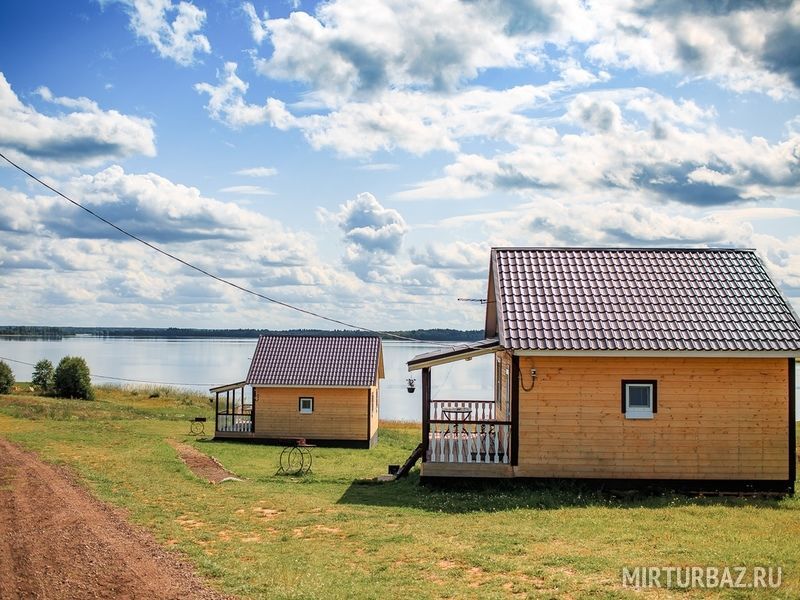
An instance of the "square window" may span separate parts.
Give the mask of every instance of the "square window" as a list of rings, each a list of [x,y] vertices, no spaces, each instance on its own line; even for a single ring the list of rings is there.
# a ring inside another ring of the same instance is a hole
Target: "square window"
[[[299,412],[303,414],[308,414],[313,413],[313,397],[299,397]]]
[[[622,385],[622,411],[627,419],[652,419],[657,410],[657,398],[656,394],[657,384],[656,380],[644,380],[640,381],[628,380],[623,380]]]

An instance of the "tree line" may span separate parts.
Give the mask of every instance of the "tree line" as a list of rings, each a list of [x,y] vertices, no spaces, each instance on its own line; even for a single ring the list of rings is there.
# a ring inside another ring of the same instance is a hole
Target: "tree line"
[[[368,333],[346,330],[297,329],[279,330],[246,328],[242,329],[177,328],[105,327],[64,327],[42,326],[0,326],[0,336],[15,337],[61,338],[79,335],[89,335],[99,337],[144,337],[167,338],[255,338],[261,335],[313,335],[336,336],[373,335]],[[381,338],[387,340],[398,339],[394,336],[429,341],[450,341],[461,342],[476,341],[483,338],[483,330],[464,330],[441,328],[394,331],[381,334]]]

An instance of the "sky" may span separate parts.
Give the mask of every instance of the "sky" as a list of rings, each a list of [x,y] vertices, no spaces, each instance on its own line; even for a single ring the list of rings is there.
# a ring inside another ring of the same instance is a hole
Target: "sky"
[[[491,246],[699,246],[756,248],[795,310],[800,310],[800,1],[718,0],[441,0],[217,1],[127,0],[61,1],[13,0],[0,4],[0,152],[62,192],[128,231],[208,271],[281,301],[372,329],[483,328],[483,307],[458,298],[484,298]],[[228,328],[329,328],[333,325],[241,293],[186,268],[119,234],[3,163],[0,180],[0,324]]]

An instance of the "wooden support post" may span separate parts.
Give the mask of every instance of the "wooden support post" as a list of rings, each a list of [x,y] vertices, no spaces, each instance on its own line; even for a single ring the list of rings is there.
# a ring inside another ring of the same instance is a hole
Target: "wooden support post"
[[[788,358],[788,440],[789,444],[788,487],[788,492],[794,495],[795,489],[797,456],[796,441],[796,381],[795,358]]]
[[[251,402],[251,425],[250,431],[255,433],[255,422],[256,400],[256,391],[254,386],[251,390],[252,397]]]
[[[371,438],[371,420],[372,404],[371,389],[368,388],[366,396],[367,398],[367,433],[366,437],[368,444]]]
[[[511,433],[510,464],[514,466],[518,465],[519,441],[519,401],[520,379],[520,373],[519,356],[513,354],[512,358],[511,381]]]
[[[430,423],[431,397],[431,378],[430,367],[422,368],[422,440],[423,448],[422,461],[426,463],[429,445]]]
[[[216,392],[215,395],[215,432],[219,432],[219,392]]]

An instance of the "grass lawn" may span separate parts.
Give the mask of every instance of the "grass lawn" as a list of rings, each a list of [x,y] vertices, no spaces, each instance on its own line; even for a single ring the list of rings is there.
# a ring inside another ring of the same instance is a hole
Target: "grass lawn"
[[[438,489],[419,485],[416,469],[406,481],[376,485],[357,481],[385,473],[387,464],[403,462],[420,438],[418,425],[388,424],[380,429],[378,447],[372,450],[314,449],[313,473],[300,479],[275,474],[281,448],[189,438],[187,418],[212,415],[206,398],[172,391],[99,388],[96,402],[60,400],[26,395],[0,396],[0,435],[38,452],[44,459],[69,465],[97,496],[125,509],[133,521],[149,529],[161,543],[184,554],[212,584],[226,592],[248,598],[346,598],[667,597],[748,596],[800,598],[800,499],[688,498],[670,495],[618,499],[580,488],[533,488],[501,483],[482,489]],[[783,566],[783,587],[768,592],[703,590],[634,591],[621,585],[621,568],[637,566]],[[212,486],[191,475],[165,439],[185,440],[246,479]]]

